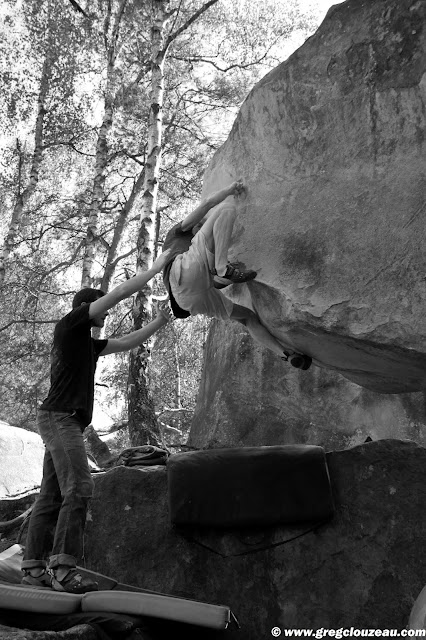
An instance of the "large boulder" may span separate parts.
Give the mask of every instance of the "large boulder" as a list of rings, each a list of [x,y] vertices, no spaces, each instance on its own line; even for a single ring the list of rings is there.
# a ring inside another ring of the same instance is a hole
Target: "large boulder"
[[[289,417],[293,424],[301,415],[317,429],[333,429],[337,414],[349,434],[355,413],[361,431],[373,413],[381,417],[379,430],[406,428],[406,434],[424,424],[423,394],[426,384],[426,255],[425,194],[426,4],[415,0],[350,0],[331,8],[317,32],[287,60],[263,78],[246,98],[227,141],[214,157],[204,178],[205,196],[240,176],[247,186],[246,195],[237,200],[238,213],[230,256],[259,271],[256,281],[223,289],[224,294],[256,311],[261,321],[282,345],[312,356],[314,365],[308,372],[292,372],[273,355],[253,352],[256,348],[235,323],[214,323],[205,364],[203,388],[193,428],[195,446],[207,446],[215,441],[215,434],[197,438],[207,410],[214,414],[210,429],[220,428],[220,411],[236,417],[232,403],[241,408],[240,400],[252,395],[243,409],[242,425],[249,425],[251,416],[265,406],[277,429]],[[244,441],[244,431],[234,433],[233,442]],[[211,381],[216,362],[220,363],[217,380]],[[402,394],[396,399],[384,399],[381,394]],[[419,398],[406,398],[408,393],[417,393]],[[248,376],[245,359],[253,369]]]
[[[374,440],[382,438],[408,438],[426,446],[425,393],[380,394],[348,381],[341,375],[329,369],[314,367],[307,371],[299,372],[253,341],[244,329],[236,323],[214,321],[211,326],[204,353],[204,365],[195,412],[188,443],[197,448],[268,445],[298,443],[320,444],[327,449],[343,448],[362,443],[368,436]]]
[[[157,467],[142,469],[118,467],[95,477],[95,494],[91,504],[85,539],[85,557],[88,567],[111,576],[122,582],[157,591],[230,606],[243,626],[240,631],[230,630],[225,637],[252,640],[270,636],[271,628],[363,628],[402,629],[407,625],[412,604],[426,583],[426,558],[423,552],[426,529],[426,521],[423,516],[426,506],[426,449],[409,441],[382,440],[327,454],[327,458],[336,507],[335,518],[318,529],[297,537],[309,527],[270,527],[252,531],[243,529],[223,532],[188,530],[183,533],[170,525],[168,507],[167,468]],[[265,548],[247,555],[235,555],[259,546]],[[272,545],[287,540],[286,544]]]

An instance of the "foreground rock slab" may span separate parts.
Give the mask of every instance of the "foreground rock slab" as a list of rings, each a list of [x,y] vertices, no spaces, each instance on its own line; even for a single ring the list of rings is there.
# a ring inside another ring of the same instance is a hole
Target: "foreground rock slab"
[[[37,631],[8,627],[0,624],[0,639],[3,640],[98,640],[98,636],[94,629],[88,625],[79,625],[68,630],[59,632],[49,631]]]
[[[230,628],[224,636],[254,640],[269,636],[272,628],[336,628],[345,627],[397,629],[405,628],[414,601],[426,582],[426,558],[423,552],[426,529],[426,449],[409,441],[383,440],[327,454],[336,505],[335,518],[315,531],[292,539],[307,529],[285,527],[239,532],[187,531],[184,535],[169,524],[166,468],[135,469],[117,468],[95,477],[96,488],[91,507],[85,544],[87,567],[109,575],[123,582],[158,591],[231,606],[243,628],[238,632]],[[242,550],[247,551],[255,545],[270,546],[265,550],[246,555],[237,556]],[[289,542],[273,547],[272,544],[285,540]]]

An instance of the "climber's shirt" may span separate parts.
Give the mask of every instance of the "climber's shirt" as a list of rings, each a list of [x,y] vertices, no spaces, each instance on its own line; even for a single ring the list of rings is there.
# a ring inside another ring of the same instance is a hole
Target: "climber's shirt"
[[[170,272],[174,261],[177,256],[186,252],[187,252],[191,244],[193,237],[192,229],[185,231],[182,230],[181,222],[171,228],[167,234],[163,246],[163,251],[170,248],[170,258],[163,270],[163,278],[164,284],[168,292],[173,313],[177,318],[186,318],[190,316],[190,312],[181,308],[177,303],[172,293],[170,283]]]

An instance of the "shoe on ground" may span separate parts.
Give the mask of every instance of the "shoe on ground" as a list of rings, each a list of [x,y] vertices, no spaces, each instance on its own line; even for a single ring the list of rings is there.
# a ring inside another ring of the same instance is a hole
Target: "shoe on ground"
[[[24,570],[24,576],[21,581],[22,585],[40,588],[51,588],[51,577],[45,569],[40,575],[36,576],[31,575],[30,570]]]
[[[56,569],[50,570],[51,578],[51,585],[53,590],[60,592],[64,592],[76,594],[82,594],[84,593],[98,590],[98,583],[83,575],[75,568],[69,568],[68,572],[60,580],[57,578],[58,572]]]
[[[241,283],[249,281],[253,279],[257,276],[257,272],[252,270],[242,270],[235,266],[228,264],[226,268],[225,274],[222,276],[218,276],[216,272],[212,275],[216,275],[215,281],[219,284],[223,284],[226,286],[232,283]]]

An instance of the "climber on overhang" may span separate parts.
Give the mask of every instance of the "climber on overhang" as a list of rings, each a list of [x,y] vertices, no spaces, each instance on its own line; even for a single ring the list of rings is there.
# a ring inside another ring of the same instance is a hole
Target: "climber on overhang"
[[[238,321],[245,326],[253,338],[274,352],[297,368],[308,369],[313,361],[307,356],[286,351],[274,337],[260,322],[256,314],[251,309],[234,303],[218,290],[234,283],[243,283],[256,278],[257,272],[252,270],[241,270],[236,265],[228,263],[228,252],[237,211],[235,204],[227,199],[231,196],[237,197],[245,190],[242,181],[237,181],[205,199],[181,222],[173,226],[166,236],[163,246],[163,251],[170,250],[169,258],[163,270],[163,280],[170,297],[171,308],[176,318],[183,318],[200,314],[220,319]],[[210,210],[219,205],[215,211]]]

